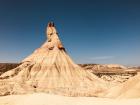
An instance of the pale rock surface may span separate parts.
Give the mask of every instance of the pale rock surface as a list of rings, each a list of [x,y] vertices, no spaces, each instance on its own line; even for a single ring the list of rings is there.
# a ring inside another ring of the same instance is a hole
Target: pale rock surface
[[[140,73],[137,74],[137,75],[131,78],[127,81],[117,86],[112,87],[112,88],[107,91],[105,97],[114,98],[140,98]]]
[[[22,64],[15,68],[5,73],[0,76],[0,86],[1,84],[0,91],[0,95],[17,94],[31,93],[38,92],[43,92],[57,94],[69,96],[101,96],[103,92],[107,89],[106,83],[93,74],[83,69],[72,61],[72,60],[68,55],[58,36],[58,34],[54,25],[51,21],[48,25],[46,32],[48,40],[39,48],[36,50],[29,56],[22,61]]]

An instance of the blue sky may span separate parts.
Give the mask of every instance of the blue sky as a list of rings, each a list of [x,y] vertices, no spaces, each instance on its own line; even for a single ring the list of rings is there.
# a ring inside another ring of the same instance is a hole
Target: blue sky
[[[46,26],[49,21],[54,21],[57,27],[58,32],[61,39],[69,54],[73,59],[77,63],[98,63],[102,64],[115,63],[126,65],[140,65],[140,0],[78,0],[18,0],[1,0],[0,3],[0,62],[19,62],[23,59],[30,54],[43,43],[46,39],[44,31]]]

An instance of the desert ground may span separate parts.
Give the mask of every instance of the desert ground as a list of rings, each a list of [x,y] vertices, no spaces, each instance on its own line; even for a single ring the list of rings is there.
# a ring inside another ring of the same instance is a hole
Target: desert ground
[[[68,97],[57,95],[48,94],[42,93],[33,93],[35,94],[19,95],[13,95],[0,97],[0,105],[140,105],[140,98],[136,99],[112,99],[104,98],[88,97]]]

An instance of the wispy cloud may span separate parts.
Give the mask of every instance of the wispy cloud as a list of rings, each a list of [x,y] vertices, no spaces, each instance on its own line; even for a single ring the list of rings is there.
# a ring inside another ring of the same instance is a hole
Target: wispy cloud
[[[114,56],[99,56],[97,57],[92,57],[89,59],[94,60],[105,60],[114,58]]]

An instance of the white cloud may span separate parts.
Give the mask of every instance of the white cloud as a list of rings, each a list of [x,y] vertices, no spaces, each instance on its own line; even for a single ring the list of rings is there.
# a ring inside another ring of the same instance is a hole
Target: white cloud
[[[89,59],[94,60],[105,60],[114,58],[114,56],[99,56],[97,57],[92,57]]]

